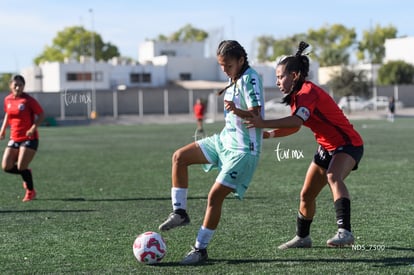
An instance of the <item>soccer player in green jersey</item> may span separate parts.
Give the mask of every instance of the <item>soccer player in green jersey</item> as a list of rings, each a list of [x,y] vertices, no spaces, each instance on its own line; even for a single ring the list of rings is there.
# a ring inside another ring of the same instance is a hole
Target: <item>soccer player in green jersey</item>
[[[243,122],[245,118],[251,117],[252,113],[263,116],[263,110],[264,98],[261,78],[257,72],[249,66],[246,51],[236,40],[225,40],[220,43],[217,50],[217,61],[223,71],[229,78],[229,85],[218,93],[224,95],[224,107],[225,125],[220,133],[197,141],[187,145],[175,151],[172,158],[172,185],[171,194],[173,211],[164,223],[158,227],[162,231],[189,224],[190,220],[187,213],[188,167],[193,164],[201,164],[206,172],[214,168],[218,168],[218,174],[214,183],[209,191],[206,210],[203,223],[198,232],[194,247],[181,262],[181,264],[197,264],[207,260],[207,247],[218,225],[221,215],[222,204],[226,196],[233,192],[237,198],[242,199],[251,181],[258,162],[262,143],[262,130],[257,128],[247,128]]]

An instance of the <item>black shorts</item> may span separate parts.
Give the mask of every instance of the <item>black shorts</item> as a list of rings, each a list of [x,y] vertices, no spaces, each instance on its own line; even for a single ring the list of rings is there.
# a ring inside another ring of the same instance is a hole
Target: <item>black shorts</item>
[[[337,149],[333,151],[329,151],[325,150],[322,146],[319,146],[314,156],[314,163],[321,167],[325,169],[328,169],[332,156],[338,153],[345,153],[351,156],[356,162],[355,167],[351,170],[356,170],[358,169],[358,165],[363,155],[364,148],[361,146],[346,145],[344,146],[338,147]]]
[[[13,141],[15,140],[10,140],[8,143],[7,147],[11,148],[18,149],[22,146],[28,148],[35,150],[37,150],[39,144],[39,140],[37,139],[33,139],[35,140],[27,140],[19,142]]]

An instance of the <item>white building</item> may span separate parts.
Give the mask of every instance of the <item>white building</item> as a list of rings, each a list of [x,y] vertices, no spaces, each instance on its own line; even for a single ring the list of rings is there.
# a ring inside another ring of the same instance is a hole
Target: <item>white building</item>
[[[139,46],[139,64],[129,63],[116,58],[108,62],[94,62],[89,58],[82,58],[81,62],[70,60],[63,62],[46,62],[39,65],[22,70],[22,74],[26,79],[25,91],[30,92],[50,92],[98,90],[112,90],[119,85],[124,85],[128,88],[139,88],[162,87],[174,82],[187,81],[204,81],[203,89],[209,81],[214,83],[227,81],[227,77],[222,71],[215,57],[204,57],[205,50],[203,42],[160,42],[148,41]],[[262,76],[264,87],[275,88],[275,63],[254,64],[249,60],[251,66]],[[318,64],[312,62],[310,79],[318,84]]]

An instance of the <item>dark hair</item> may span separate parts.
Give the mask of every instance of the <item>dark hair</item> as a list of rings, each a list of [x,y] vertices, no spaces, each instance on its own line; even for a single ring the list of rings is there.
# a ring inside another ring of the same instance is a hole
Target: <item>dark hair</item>
[[[244,58],[244,63],[240,71],[235,79],[232,79],[232,82],[223,89],[218,92],[218,95],[220,95],[228,88],[234,84],[249,67],[249,65],[246,51],[245,50],[237,41],[233,40],[225,40],[221,42],[220,43],[216,52],[217,56],[219,56],[233,58],[239,60],[240,58]]]
[[[303,54],[304,50],[310,46],[306,42],[300,41],[297,51],[295,55],[288,56],[279,61],[277,65],[285,66],[285,71],[289,73],[293,72],[297,72],[299,76],[297,80],[293,82],[291,89],[283,98],[282,102],[288,105],[290,104],[291,98],[292,93],[297,91],[301,89],[302,85],[308,76],[309,74],[309,60],[308,56]]]
[[[14,81],[23,83],[24,86],[25,84],[25,80],[23,76],[21,75],[13,75],[11,79],[10,78],[10,83]]]

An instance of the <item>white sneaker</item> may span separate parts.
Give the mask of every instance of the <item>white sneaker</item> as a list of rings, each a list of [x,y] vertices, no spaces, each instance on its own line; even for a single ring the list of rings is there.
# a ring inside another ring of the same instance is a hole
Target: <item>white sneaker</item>
[[[332,247],[339,247],[348,246],[354,244],[354,239],[353,234],[349,231],[345,229],[341,228],[339,228],[335,236],[328,240],[327,241],[327,246]]]
[[[296,248],[311,248],[312,246],[312,241],[310,237],[311,236],[309,236],[302,238],[298,236],[295,236],[293,239],[279,246],[278,249],[285,250],[283,249]]]
[[[166,221],[159,226],[159,230],[162,231],[166,231],[176,227],[181,226],[187,225],[191,222],[190,221],[189,217],[185,211],[184,214],[180,214],[172,212],[168,217]]]
[[[199,264],[205,262],[208,258],[207,249],[198,249],[194,247],[192,247],[192,249],[184,258],[180,263],[180,264],[185,265],[190,265]]]

